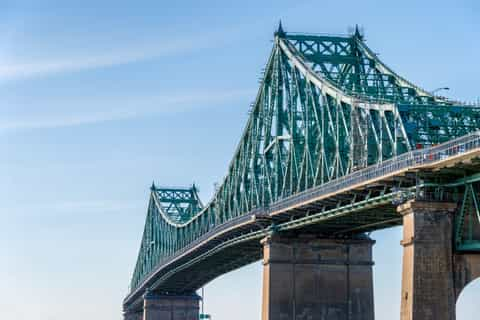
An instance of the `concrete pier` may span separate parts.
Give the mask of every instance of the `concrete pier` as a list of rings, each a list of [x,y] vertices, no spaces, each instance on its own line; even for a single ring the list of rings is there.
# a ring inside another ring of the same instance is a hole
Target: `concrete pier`
[[[372,246],[375,242],[367,237],[344,240],[312,238],[308,236],[291,238],[274,235],[263,239],[264,250],[263,265],[263,295],[262,320],[318,320],[374,320],[374,308],[372,263]]]
[[[199,320],[199,303],[200,297],[196,294],[181,296],[159,295],[152,293],[147,293],[144,297],[143,320]]]
[[[480,253],[466,253],[462,254],[454,254],[454,278],[455,298],[457,301],[462,291],[467,285],[480,277]]]
[[[456,208],[456,204],[452,203],[410,201],[396,208],[403,217],[403,239],[401,243],[403,247],[403,265],[401,303],[401,320],[455,320],[455,305],[453,243],[452,239],[453,229],[453,214]]]
[[[138,309],[124,311],[124,320],[199,320],[199,304],[200,298],[197,294],[185,295],[160,295],[150,292],[144,294],[143,302],[143,306]]]
[[[141,310],[130,310],[124,311],[123,315],[123,319],[126,320],[143,320],[143,309],[139,309]]]

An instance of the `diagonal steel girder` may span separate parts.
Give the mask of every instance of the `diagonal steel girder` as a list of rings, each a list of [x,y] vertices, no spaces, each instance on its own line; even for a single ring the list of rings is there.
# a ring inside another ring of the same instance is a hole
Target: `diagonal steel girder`
[[[480,109],[439,98],[409,82],[392,71],[367,47],[361,36],[317,36],[277,32],[273,48],[246,126],[224,179],[207,205],[203,206],[195,192],[190,194],[171,191],[169,202],[156,189],[151,192],[143,238],[131,282],[131,290],[137,288],[160,264],[211,231],[249,213],[263,210],[287,197],[296,195],[367,167],[378,164],[408,151],[444,142],[480,128]],[[329,205],[336,201],[344,207],[344,199],[332,198]],[[292,226],[301,222],[292,220]]]

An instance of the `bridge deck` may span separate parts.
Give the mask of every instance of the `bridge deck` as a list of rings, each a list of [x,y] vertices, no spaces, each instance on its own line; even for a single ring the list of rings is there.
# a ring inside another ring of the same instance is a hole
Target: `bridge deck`
[[[449,180],[459,178],[467,172],[478,172],[480,152],[480,132],[476,132],[437,146],[420,150],[415,150],[324,184],[301,193],[281,200],[269,208],[255,210],[216,227],[161,263],[157,267],[143,283],[126,297],[124,304],[131,307],[141,303],[141,296],[146,288],[156,289],[167,293],[179,293],[190,292],[197,289],[207,282],[224,273],[260,259],[262,250],[258,240],[274,231],[294,231],[301,228],[303,233],[309,231],[330,236],[340,236],[347,233],[371,231],[401,224],[401,220],[395,210],[396,206],[394,202],[415,189],[418,172],[425,176],[434,171],[437,177],[448,176]]]

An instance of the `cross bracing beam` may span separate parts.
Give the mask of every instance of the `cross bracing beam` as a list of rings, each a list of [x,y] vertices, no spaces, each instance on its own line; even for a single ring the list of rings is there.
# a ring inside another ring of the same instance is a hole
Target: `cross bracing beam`
[[[409,172],[418,172],[424,170],[442,170],[449,167],[454,163],[474,164],[471,160],[480,156],[480,133],[475,133],[438,146],[422,150],[415,150],[384,162],[380,165],[372,166],[326,185],[317,186],[312,192],[305,192],[298,197],[294,196],[282,205],[288,205],[284,213],[297,208],[304,211],[305,215],[292,219],[271,219],[279,215],[272,216],[277,208],[256,209],[247,215],[240,216],[211,230],[171,256],[158,263],[155,269],[138,288],[132,291],[125,301],[126,307],[139,302],[142,292],[141,288],[153,288],[178,293],[181,288],[175,287],[177,277],[185,277],[184,272],[190,273],[193,267],[204,261],[213,259],[218,265],[218,270],[223,270],[222,262],[233,247],[240,246],[249,241],[258,244],[257,240],[271,232],[287,232],[291,230],[306,230],[319,234],[337,236],[352,232],[372,231],[400,224],[393,202],[405,201],[411,197],[413,190],[425,187],[412,184],[404,188],[397,187],[383,190],[378,188],[382,180],[392,181],[391,174],[408,175]],[[311,212],[308,206],[322,200],[322,196],[333,191],[352,195],[352,201],[347,204]],[[365,197],[356,197],[351,191],[357,188],[355,182],[360,178],[377,181],[373,190],[369,191]],[[251,252],[245,260],[245,264],[254,260],[255,252]],[[198,287],[182,287],[182,290],[194,290]],[[202,283],[198,279],[190,283]],[[221,275],[212,271],[211,275]],[[296,206],[291,204],[296,201]]]
[[[247,236],[240,232],[239,221],[260,238],[272,223],[278,228],[284,223],[296,221],[298,228],[314,228],[320,220],[312,224],[298,224],[297,218],[339,210],[343,215],[335,215],[328,224],[323,219],[318,230],[333,234],[371,230],[396,224],[392,217],[378,209],[389,210],[387,205],[361,209],[363,216],[349,217],[356,209],[352,205],[366,201],[370,204],[376,203],[373,199],[393,194],[391,187],[412,187],[412,178],[398,178],[410,172],[413,166],[417,166],[415,170],[423,170],[436,161],[459,157],[476,146],[478,133],[454,141],[451,145],[443,143],[480,128],[478,108],[458,104],[437,97],[401,78],[378,59],[358,35],[347,37],[296,35],[278,32],[249,118],[226,175],[208,205],[202,205],[195,190],[170,188],[152,188],[143,238],[131,284],[131,293],[126,301],[130,301],[143,288],[166,289],[165,282],[178,272],[184,255],[193,253],[199,245],[222,246],[227,240],[234,246]],[[176,261],[177,267],[170,266],[167,261]],[[441,143],[442,149],[428,147]],[[228,233],[232,238],[222,239]],[[167,275],[161,271],[170,268]],[[252,223],[249,216],[256,217]],[[170,286],[170,290],[181,290]]]
[[[480,182],[480,175],[477,173],[470,176],[460,178],[451,182],[443,183],[424,183],[425,192],[436,195],[447,195],[451,202],[456,202],[458,205],[458,211],[454,218],[455,223],[454,230],[455,251],[480,251],[480,202],[479,198]]]
[[[161,208],[161,212],[173,223],[180,223],[188,221],[204,207],[198,195],[195,185],[190,188],[160,187],[156,187],[153,184],[151,190],[155,197],[154,198],[158,207]]]

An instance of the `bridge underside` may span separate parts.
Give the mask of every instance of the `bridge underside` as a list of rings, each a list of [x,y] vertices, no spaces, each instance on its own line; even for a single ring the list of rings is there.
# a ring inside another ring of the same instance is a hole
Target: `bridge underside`
[[[262,246],[259,240],[277,231],[285,235],[314,234],[318,237],[343,239],[356,234],[402,225],[402,218],[397,211],[398,204],[413,198],[428,200],[461,202],[461,198],[454,199],[453,189],[462,186],[454,183],[469,177],[475,177],[475,173],[480,172],[480,150],[465,157],[442,160],[433,165],[419,169],[406,170],[394,176],[381,179],[365,185],[361,188],[354,187],[323,199],[302,198],[289,208],[267,214],[260,210],[238,219],[238,223],[232,223],[232,227],[222,231],[218,236],[213,232],[211,237],[206,237],[203,244],[166,263],[157,272],[155,277],[145,285],[159,294],[191,294],[210,281],[223,274],[262,259]],[[130,307],[141,306],[141,294],[138,294],[135,305],[130,303]],[[453,184],[439,194],[438,188],[449,184]],[[416,188],[421,182],[422,188]]]
[[[222,237],[215,239],[211,246],[204,246],[201,250],[195,251],[181,259],[165,271],[184,265],[187,261],[191,263],[195,258],[202,256],[202,260],[178,270],[170,277],[161,283],[161,289],[157,293],[184,294],[194,292],[207,283],[221,275],[259,260],[262,258],[262,247],[260,240],[273,231],[267,225],[262,229],[256,229],[254,225],[249,224],[242,230],[237,230],[227,233]],[[353,217],[348,215],[338,216],[333,219],[327,219],[318,223],[305,226],[300,229],[293,228],[281,232],[286,236],[290,236],[310,234],[329,238],[348,238],[353,233],[367,232],[400,225],[403,221],[396,211],[396,206],[389,202],[375,204],[371,209],[366,208],[361,210],[357,216]],[[319,213],[318,204],[313,204],[295,210],[295,218],[304,218]],[[247,239],[215,252],[215,244],[221,244],[231,239],[242,235],[247,236]],[[270,219],[270,223],[274,221],[280,224],[291,220],[280,217]]]
[[[262,259],[262,247],[259,240],[255,238],[248,240],[226,250],[220,251],[214,254],[208,259],[203,260],[174,274],[173,276],[162,283],[160,292],[165,292],[179,294],[191,293],[200,288],[207,283],[219,276],[256,261]]]
[[[281,25],[275,35],[274,45],[262,78],[257,96],[251,107],[249,119],[225,176],[209,203],[204,206],[198,196],[196,187],[184,188],[152,186],[144,231],[135,269],[130,284],[131,290],[124,302],[124,308],[138,314],[146,291],[160,297],[176,296],[191,297],[197,289],[220,275],[258,260],[262,257],[261,239],[278,235],[294,238],[313,235],[325,242],[358,239],[360,234],[404,224],[406,219],[397,212],[400,204],[413,201],[443,202],[458,207],[451,224],[447,221],[441,225],[452,225],[456,252],[480,251],[480,131],[480,107],[449,100],[435,95],[411,83],[388,68],[367,45],[358,30],[350,36],[328,36],[284,33]],[[412,220],[424,221],[414,211]]]

